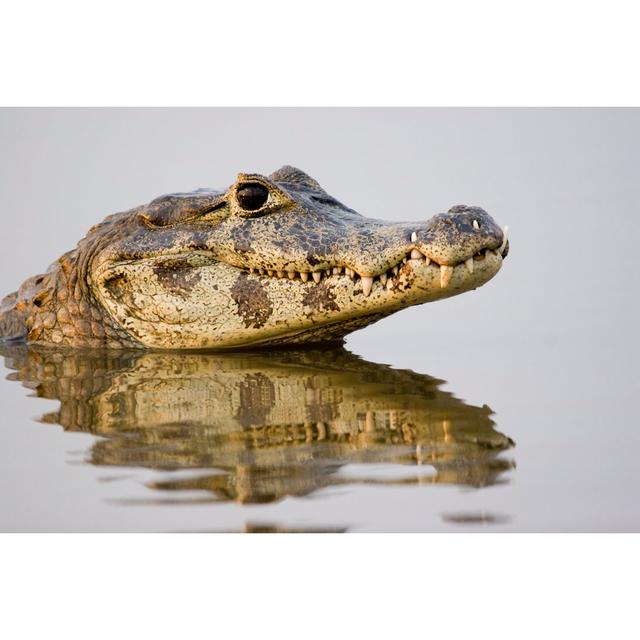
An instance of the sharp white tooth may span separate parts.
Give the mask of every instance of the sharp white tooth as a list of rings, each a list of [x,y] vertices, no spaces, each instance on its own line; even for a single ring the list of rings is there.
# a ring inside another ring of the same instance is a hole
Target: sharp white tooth
[[[326,275],[329,276],[331,275],[332,271],[331,269],[326,269],[325,272]]]
[[[454,267],[451,266],[441,265],[440,270],[440,282],[441,288],[446,288],[451,280],[454,271]]]
[[[285,274],[286,273],[282,270],[278,270],[277,273],[278,278],[284,278]]]
[[[300,275],[303,282],[307,282],[309,277],[309,273],[307,272],[301,272]]]
[[[402,259],[402,263],[405,264],[407,263],[408,259],[406,256]]]
[[[289,279],[291,280],[295,278],[296,272],[294,271],[288,271],[287,274]]]
[[[385,285],[387,281],[387,275],[388,274],[384,273],[379,276],[380,281],[382,285]]]
[[[333,267],[332,271],[333,275],[340,275],[342,271],[342,268],[340,267]]]
[[[466,260],[465,261],[465,265],[470,274],[474,274],[474,266],[473,259],[472,257]]]
[[[254,270],[252,267],[249,267],[249,273],[252,274],[253,274]]]
[[[394,284],[394,282],[392,278],[389,278],[386,283],[386,285],[385,285],[387,290],[391,290]]]
[[[397,265],[395,265],[392,269],[394,275],[398,275],[399,270],[399,266]]]
[[[411,242],[416,242],[417,240],[417,234],[416,232],[412,232],[411,237]]]
[[[473,220],[473,227],[477,230],[481,229],[480,228],[479,223],[478,224],[477,220]]]
[[[323,274],[319,271],[314,271],[313,273],[312,271],[312,276],[315,283],[319,283],[321,279],[322,275]]]
[[[273,276],[274,272],[271,270],[267,270],[267,274],[270,276]]]
[[[425,256],[425,266],[428,266],[429,265],[431,261],[429,257],[427,256]]]
[[[501,256],[503,253],[507,243],[509,227],[505,226],[503,230],[503,240],[501,245],[498,251]]]
[[[263,268],[259,269],[259,273],[262,275],[266,274],[265,273],[265,269],[261,269]]]
[[[361,277],[362,281],[362,285],[363,291],[365,296],[368,296],[370,294],[373,284],[373,277],[367,276],[363,276]]]
[[[345,267],[345,273],[349,278],[353,279],[354,277],[354,271],[347,267]]]
[[[413,249],[411,252],[411,259],[421,259],[423,258],[423,254],[418,250],[417,249]]]

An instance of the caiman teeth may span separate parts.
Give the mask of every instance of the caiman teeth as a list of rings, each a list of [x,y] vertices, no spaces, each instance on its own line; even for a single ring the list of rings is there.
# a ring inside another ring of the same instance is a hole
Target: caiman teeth
[[[474,219],[472,224],[473,224],[474,229],[479,230],[480,228],[479,223]]]
[[[469,273],[472,274],[474,273],[474,268],[473,257],[471,257],[466,260],[465,261],[465,266]]]
[[[373,277],[369,276],[361,276],[362,286],[363,291],[365,296],[369,296],[370,293],[373,285]]]
[[[440,284],[441,288],[446,288],[450,281],[453,275],[454,270],[454,266],[440,265]]]
[[[444,289],[449,286],[453,276],[455,267],[464,265],[465,269],[471,276],[475,270],[474,260],[480,261],[491,255],[501,257],[507,243],[508,227],[503,229],[503,238],[502,245],[497,249],[482,249],[472,256],[454,265],[441,265],[424,254],[417,248],[412,249],[394,265],[381,274],[372,276],[358,274],[355,270],[345,266],[335,266],[320,270],[312,271],[297,271],[293,269],[268,269],[253,267],[245,267],[250,274],[274,276],[281,279],[295,280],[299,277],[302,282],[307,283],[311,276],[316,284],[320,283],[323,277],[340,276],[344,275],[354,281],[357,290],[357,280],[362,281],[362,293],[367,297],[372,293],[375,281],[379,280],[382,290],[392,291],[398,285],[402,291],[404,285],[396,278],[408,263],[410,267],[417,268],[421,265],[428,266],[432,263],[440,270],[440,287]],[[412,243],[417,241],[417,235],[414,231],[411,236]],[[478,221],[474,221],[475,228]]]

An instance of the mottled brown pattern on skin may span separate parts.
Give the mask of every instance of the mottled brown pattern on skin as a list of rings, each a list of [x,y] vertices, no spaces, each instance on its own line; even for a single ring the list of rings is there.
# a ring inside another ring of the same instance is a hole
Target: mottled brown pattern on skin
[[[105,281],[105,287],[108,292],[116,298],[120,300],[122,299],[126,290],[127,286],[126,276],[119,274]]]
[[[249,239],[246,234],[247,234],[247,229],[240,229],[238,230],[233,230],[232,235],[234,246],[234,250],[240,254],[245,253],[251,254],[256,253],[256,250],[252,247]]]
[[[326,342],[340,342],[347,335],[351,333],[383,318],[386,314],[373,314],[335,323],[313,327],[297,334],[289,335],[285,337],[272,339],[269,344],[273,346],[279,346],[288,344],[295,345],[299,345],[307,343]]]
[[[303,304],[310,309],[309,316],[321,311],[339,311],[340,308],[336,302],[336,296],[331,285],[325,281],[309,289],[305,294],[303,298]]]
[[[264,325],[273,312],[273,308],[270,298],[262,285],[252,280],[245,274],[241,272],[231,290],[232,299],[236,302],[239,313],[246,327],[260,328]]]
[[[177,260],[175,261],[165,261],[155,266],[153,270],[158,279],[159,283],[169,291],[187,300],[193,288],[202,279],[199,273],[183,262]]]
[[[283,167],[270,176],[243,174],[225,191],[205,189],[159,197],[148,204],[109,217],[92,227],[76,248],[62,255],[45,274],[32,277],[0,303],[0,339],[73,347],[182,349],[213,348],[219,349],[331,340],[403,308],[445,298],[478,288],[496,275],[508,250],[501,230],[483,209],[459,205],[428,220],[395,223],[368,219],[332,198],[315,180],[293,167]],[[237,191],[248,187],[264,196],[255,208],[244,208]],[[421,259],[410,257],[417,250]]]

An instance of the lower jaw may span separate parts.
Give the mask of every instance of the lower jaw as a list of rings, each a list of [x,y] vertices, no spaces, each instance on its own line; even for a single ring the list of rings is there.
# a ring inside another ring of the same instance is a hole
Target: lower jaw
[[[427,264],[422,260],[409,260],[399,265],[398,273],[384,283],[375,277],[370,292],[364,292],[361,280],[350,281],[339,275],[337,284],[345,286],[347,297],[350,293],[354,299],[361,297],[373,308],[401,307],[417,304],[421,304],[457,295],[478,288],[496,275],[502,265],[502,258],[498,253],[490,252],[478,259],[473,260],[473,268],[461,263],[444,269],[434,261]],[[335,280],[337,276],[331,276],[328,280]]]
[[[189,319],[177,312],[185,302],[177,298],[172,302],[169,292],[163,300],[164,307],[177,310],[163,316],[151,302],[135,309],[120,307],[114,317],[143,347],[161,349],[226,349],[311,343],[336,340],[403,308],[449,297],[477,288],[492,278],[500,269],[503,258],[492,253],[475,262],[472,274],[463,263],[452,268],[449,281],[442,287],[440,266],[411,259],[401,266],[391,285],[375,280],[367,296],[363,290],[361,281],[353,280],[344,274],[328,276],[318,283],[252,274],[222,263],[191,267],[203,283],[203,288],[190,302]],[[255,298],[256,293],[268,302],[268,312],[261,316]],[[148,269],[149,278],[161,258],[139,268]]]
[[[341,299],[340,290],[344,288],[344,297],[351,302],[358,301],[358,305],[347,309],[335,317],[318,318],[311,326],[303,326],[281,334],[247,340],[240,343],[211,347],[220,349],[265,348],[290,345],[313,344],[340,340],[346,336],[402,309],[454,296],[480,287],[498,273],[503,259],[498,256],[476,263],[475,273],[470,274],[464,264],[455,265],[447,286],[441,287],[440,265],[413,264],[411,260],[401,268],[391,287],[375,281],[369,296],[365,296],[360,283],[347,280],[345,276],[329,276],[324,283],[338,293],[337,300]]]
[[[297,347],[308,345],[316,347],[322,344],[334,344],[341,341],[349,334],[376,322],[385,317],[388,313],[374,313],[346,320],[339,320],[302,328],[288,333],[226,346],[222,345],[215,346],[210,348],[220,350],[263,349],[293,346]]]

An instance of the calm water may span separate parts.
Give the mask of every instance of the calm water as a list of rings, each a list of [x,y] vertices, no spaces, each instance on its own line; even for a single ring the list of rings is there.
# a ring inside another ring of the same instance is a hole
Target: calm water
[[[0,354],[0,531],[640,531],[640,428],[636,403],[639,391],[637,224],[640,204],[640,110],[411,109],[219,110],[0,110],[1,232],[0,295],[8,292],[71,247],[96,220],[166,192],[229,184],[238,170],[270,171],[285,163],[296,164],[316,177],[331,194],[368,216],[399,220],[421,219],[459,202],[482,205],[511,230],[511,252],[497,278],[474,293],[401,312],[349,337],[345,349],[226,354],[75,353],[5,347]]]

